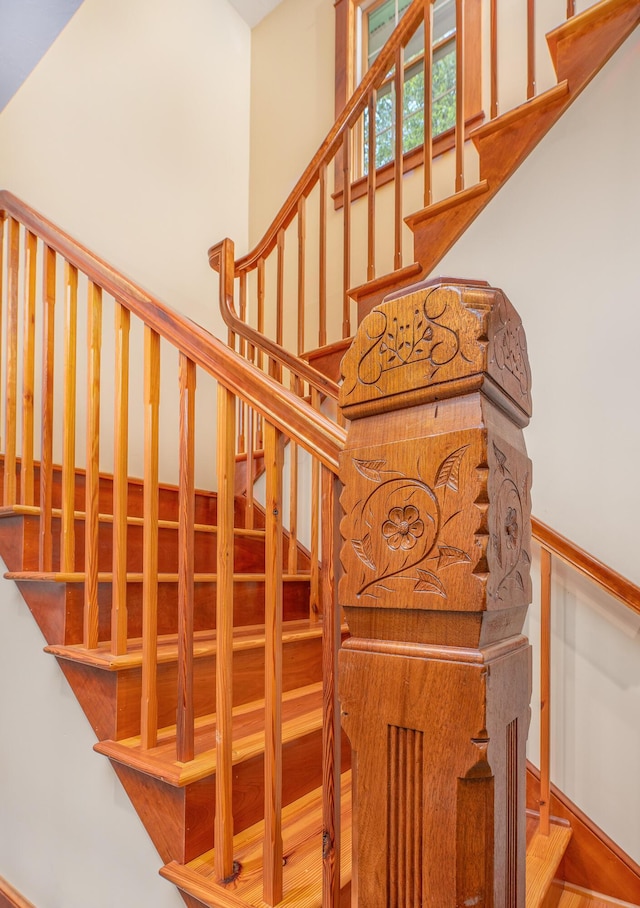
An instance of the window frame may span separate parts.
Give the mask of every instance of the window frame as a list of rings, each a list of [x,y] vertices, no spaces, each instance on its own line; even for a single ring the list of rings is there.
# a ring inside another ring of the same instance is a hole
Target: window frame
[[[370,0],[335,0],[335,115],[337,120],[356,87],[356,63],[365,52],[364,41],[358,40],[357,25],[359,10],[365,6],[372,6]],[[465,140],[471,131],[483,122],[481,71],[481,0],[468,0],[465,4]],[[433,158],[455,148],[455,126],[432,139]],[[424,145],[420,144],[403,154],[403,173],[407,173],[424,163]],[[343,191],[342,150],[336,155],[334,203],[337,209],[343,206]],[[355,200],[367,194],[367,174],[351,177],[351,199]],[[376,186],[381,186],[393,180],[395,167],[392,161],[376,168]],[[352,160],[360,159],[362,140],[360,136],[357,149],[352,156]]]

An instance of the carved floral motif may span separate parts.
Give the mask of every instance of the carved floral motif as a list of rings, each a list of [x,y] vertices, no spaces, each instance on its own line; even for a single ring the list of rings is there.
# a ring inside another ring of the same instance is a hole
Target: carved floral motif
[[[356,595],[376,598],[382,590],[389,590],[394,580],[412,581],[414,592],[434,594],[447,599],[447,589],[441,577],[434,573],[455,564],[471,562],[470,554],[457,547],[447,544],[445,534],[461,512],[456,506],[455,497],[459,490],[461,465],[469,445],[464,445],[449,453],[441,463],[430,481],[420,475],[408,476],[396,470],[388,469],[386,460],[353,459],[354,466],[373,486],[369,494],[357,503],[354,510],[352,548],[366,570]]]
[[[499,481],[495,495],[494,524],[491,540],[500,571],[496,587],[496,597],[503,600],[513,584],[519,591],[524,591],[528,576],[530,561],[530,557],[523,545],[524,539],[525,523],[523,501],[527,502],[528,490],[528,472],[525,476],[520,489],[515,465],[510,463],[507,455],[493,442],[493,450]]]
[[[508,311],[503,297],[498,309],[499,322],[494,337],[494,354],[496,364],[501,371],[507,370],[517,381],[523,396],[528,396],[530,385],[526,343],[523,327],[520,321],[513,312]]]

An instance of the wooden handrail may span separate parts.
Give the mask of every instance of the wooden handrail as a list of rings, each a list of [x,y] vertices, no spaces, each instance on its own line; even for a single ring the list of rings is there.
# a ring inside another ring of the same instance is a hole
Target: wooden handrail
[[[338,456],[344,444],[345,431],[292,393],[236,354],[209,332],[124,277],[108,264],[6,190],[0,193],[0,218],[14,217],[42,239],[46,246],[58,253],[143,321],[150,328],[166,339],[255,410],[287,434],[294,434],[298,443],[321,460],[334,473],[338,468]]]
[[[577,570],[619,601],[640,614],[640,588],[608,566],[536,518],[532,518],[532,529],[534,538],[546,549]]]
[[[269,227],[264,236],[255,248],[235,262],[236,272],[252,270],[257,264],[259,259],[267,256],[275,247],[279,231],[287,228],[297,213],[298,200],[303,196],[307,196],[318,179],[321,167],[332,159],[342,141],[345,130],[353,126],[367,105],[370,92],[384,81],[395,60],[397,50],[404,45],[423,17],[424,0],[413,0],[394,32],[358,86],[345,107]]]

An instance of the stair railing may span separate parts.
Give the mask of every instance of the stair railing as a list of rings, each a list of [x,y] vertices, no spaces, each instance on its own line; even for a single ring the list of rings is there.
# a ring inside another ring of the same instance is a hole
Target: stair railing
[[[1,357],[3,429],[3,507],[39,519],[37,555],[29,570],[10,575],[25,582],[65,583],[82,591],[81,619],[54,643],[73,644],[96,657],[123,658],[142,650],[139,762],[175,736],[174,764],[187,773],[215,751],[216,799],[215,827],[211,835],[219,881],[233,877],[234,806],[232,781],[237,733],[233,727],[233,632],[241,606],[234,606],[234,567],[236,402],[240,400],[253,420],[261,419],[264,440],[265,624],[265,810],[264,900],[274,906],[282,898],[282,631],[284,582],[314,576],[316,601],[323,618],[324,707],[323,722],[324,829],[324,903],[335,904],[339,888],[340,741],[335,666],[341,631],[335,592],[338,456],[345,438],[344,430],[202,329],[141,289],[8,192],[0,192],[0,300],[5,321]],[[286,441],[307,452],[313,463],[312,544],[307,557],[297,539],[286,532],[283,519],[283,455]],[[216,641],[215,731],[215,743],[201,740],[194,694],[195,645],[214,628]],[[158,642],[174,622],[177,626],[178,679],[172,705],[159,707]],[[169,439],[174,439],[179,467],[178,514],[167,512],[161,473]],[[215,568],[195,562],[195,533],[217,533]],[[206,472],[212,459],[211,438],[201,439],[217,397],[217,462],[215,475]],[[178,523],[178,564],[168,564],[161,548],[161,534]],[[196,490],[198,465],[217,490],[216,505]],[[141,483],[130,479],[134,474],[135,424],[144,423],[140,445]],[[134,532],[142,534],[142,569],[131,566]],[[177,619],[171,614],[163,590],[171,586],[178,589]],[[105,417],[110,409],[113,422],[112,461],[107,450]],[[113,532],[112,560],[107,564],[100,541]],[[86,423],[84,454],[80,456],[82,420]],[[111,310],[114,331],[106,330],[106,310]],[[41,367],[36,368],[38,335],[42,352]],[[79,479],[85,484],[83,501],[76,491]],[[170,382],[178,389],[170,406]],[[141,608],[137,610],[135,590],[141,590]],[[112,481],[100,471],[106,462]],[[79,338],[84,323],[86,346]],[[196,408],[196,384],[202,392]],[[78,528],[84,523],[83,544]]]
[[[540,830],[543,835],[550,835],[551,782],[551,629],[552,607],[552,566],[554,557],[567,564],[597,586],[627,607],[640,614],[640,588],[621,575],[539,520],[532,518],[532,533],[540,548],[540,597],[541,607],[540,632]]]
[[[475,117],[474,125],[485,117],[480,111],[465,110],[465,87],[489,73],[488,109],[492,120],[507,111],[500,97],[498,57],[508,37],[500,26],[504,18],[499,0],[456,0],[455,124],[449,132],[452,138],[452,179],[439,171],[437,190],[434,186],[432,116],[433,63],[429,37],[432,33],[433,0],[413,0],[382,50],[353,93],[325,139],[257,246],[234,262],[234,292],[224,300],[222,314],[230,330],[230,345],[260,367],[268,360],[270,373],[280,378],[282,367],[289,368],[281,348],[312,358],[314,350],[339,341],[352,335],[354,302],[366,296],[369,307],[390,291],[423,277],[421,266],[404,250],[410,238],[402,219],[441,198],[465,191],[465,185],[476,183],[470,143],[469,117]],[[403,145],[404,51],[419,30],[424,28],[426,52],[423,56],[423,127],[425,137],[421,189],[416,189],[417,178],[403,172]],[[378,181],[376,165],[376,105],[379,91],[392,85],[395,107],[392,199]],[[519,37],[527,70],[526,93],[515,104],[537,94],[535,0],[522,0],[525,17],[524,33]],[[478,48],[478,71],[464,71],[469,43],[479,42],[479,29],[468,35],[468,22],[485,20],[490,21],[488,45]],[[352,199],[352,182],[359,166],[366,169],[366,191]],[[376,237],[382,222],[390,238],[387,259],[380,256]],[[211,265],[218,267],[219,246],[211,247]],[[559,0],[557,22],[565,16],[565,5]],[[576,12],[571,0],[566,9],[569,18]]]

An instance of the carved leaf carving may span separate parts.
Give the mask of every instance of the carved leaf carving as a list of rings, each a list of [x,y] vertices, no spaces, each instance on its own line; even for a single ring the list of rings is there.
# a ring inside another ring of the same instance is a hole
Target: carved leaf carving
[[[515,576],[515,580],[516,584],[520,590],[524,592],[524,582],[522,577],[519,571],[516,571]]]
[[[503,475],[505,474],[505,465],[507,457],[496,445],[494,441],[493,446],[494,453],[500,470]]]
[[[373,553],[370,535],[368,534],[361,540],[353,539],[352,544],[354,550],[360,559],[366,566],[375,571],[376,566],[373,560]]]
[[[382,478],[380,472],[381,468],[386,465],[386,460],[361,460],[354,458],[353,462],[357,470],[366,478],[375,482],[381,482]]]
[[[450,565],[458,563],[467,563],[471,561],[470,556],[465,552],[455,547],[443,545],[439,545],[438,569],[441,569]]]
[[[459,478],[461,462],[465,452],[469,445],[467,444],[458,449],[448,456],[442,463],[439,468],[436,476],[435,487],[447,486],[457,492],[459,488]]]
[[[419,578],[414,588],[415,592],[430,592],[435,593],[446,599],[447,597],[446,591],[440,579],[433,573],[420,569],[417,571]]]
[[[529,554],[525,551],[527,550],[522,549],[521,555],[521,559],[526,565],[530,565],[531,564],[531,560]]]

